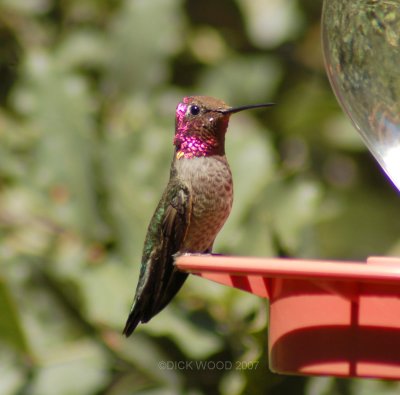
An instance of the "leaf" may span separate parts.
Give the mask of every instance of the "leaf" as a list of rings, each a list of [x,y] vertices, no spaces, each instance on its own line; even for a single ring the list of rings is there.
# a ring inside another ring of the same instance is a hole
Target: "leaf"
[[[0,322],[0,341],[4,344],[12,347],[24,354],[29,354],[30,350],[27,343],[19,316],[17,306],[7,286],[4,278],[0,277],[0,309],[1,313]]]
[[[65,343],[60,347],[49,350],[40,358],[42,364],[38,370],[33,380],[31,394],[34,395],[53,395],[55,390],[58,395],[83,394],[93,394],[103,388],[108,379],[107,365],[104,354],[98,348],[95,344],[90,341],[78,341],[71,344]]]
[[[24,373],[21,367],[21,361],[18,355],[11,349],[6,347],[2,347],[2,351],[0,355],[0,368],[1,372],[0,389],[0,393],[3,395],[14,395],[18,393],[23,385],[24,381]],[[2,341],[2,346],[7,345]]]
[[[75,279],[79,288],[83,298],[85,315],[90,321],[100,325],[105,325],[117,328],[121,331],[128,315],[131,301],[133,297],[136,286],[134,271],[130,267],[124,266],[115,262],[111,262],[100,265],[99,267],[90,268],[80,272],[79,278]]]
[[[181,45],[183,37],[181,29],[183,23],[178,0],[154,0],[150,2],[142,1],[125,2],[123,6],[115,16],[114,20],[111,24],[111,38],[108,46],[109,54],[109,69],[108,82],[119,91],[129,91],[148,90],[157,86],[165,81],[167,74],[167,57],[174,54]]]
[[[179,315],[178,311],[171,305],[152,321],[152,324],[145,329],[154,336],[166,336],[173,340],[184,353],[186,355],[192,358],[200,359],[204,359],[220,350],[222,346],[222,340],[215,333],[203,330],[194,325],[183,317]]]
[[[228,57],[217,65],[206,69],[200,78],[198,85],[200,91],[207,92],[208,95],[222,98],[232,106],[250,104],[265,101],[265,97],[272,96],[281,78],[281,71],[278,64],[274,58],[267,56],[249,56],[243,57]],[[244,78],[237,78],[241,76]]]
[[[322,200],[322,190],[319,184],[315,182],[306,180],[297,180],[299,181],[285,183],[283,182],[278,182],[270,186],[266,192],[266,199],[265,203],[270,213],[273,227],[285,249],[292,253],[299,255],[310,253],[308,249],[313,243],[307,238],[312,236],[312,229],[318,220],[321,213],[320,209]]]
[[[297,3],[289,0],[277,0],[265,3],[261,1],[240,0],[238,3],[242,10],[244,15],[244,19],[250,38],[254,44],[263,48],[267,48],[281,44],[286,40],[294,36],[300,32],[304,26],[303,16],[299,9]]]

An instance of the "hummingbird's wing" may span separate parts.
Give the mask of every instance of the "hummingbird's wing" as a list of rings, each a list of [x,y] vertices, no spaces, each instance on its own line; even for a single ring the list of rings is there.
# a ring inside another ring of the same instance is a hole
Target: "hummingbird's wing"
[[[140,274],[133,305],[123,332],[127,337],[133,332],[139,322],[147,322],[165,307],[180,289],[187,277],[187,273],[179,272],[174,266],[174,256],[181,248],[189,226],[192,204],[192,198],[188,187],[177,179],[169,183],[149,225],[144,247]]]

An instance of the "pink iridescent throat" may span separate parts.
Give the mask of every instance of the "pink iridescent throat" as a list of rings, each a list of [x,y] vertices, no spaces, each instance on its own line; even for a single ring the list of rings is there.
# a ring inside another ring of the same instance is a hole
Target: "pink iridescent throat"
[[[180,144],[179,145],[179,149],[177,152],[177,158],[179,159],[183,157],[187,159],[198,157],[206,156],[211,154],[214,152],[214,148],[216,143],[216,139],[209,139],[203,142],[199,137],[193,136],[184,135],[182,136],[175,136],[175,141],[179,140]]]
[[[212,153],[218,143],[214,137],[210,136],[200,136],[188,134],[189,123],[184,120],[187,109],[187,104],[183,103],[179,103],[176,110],[176,121],[177,129],[174,140],[174,145],[178,147],[177,158],[180,159],[183,157],[187,159],[198,157],[206,156]]]

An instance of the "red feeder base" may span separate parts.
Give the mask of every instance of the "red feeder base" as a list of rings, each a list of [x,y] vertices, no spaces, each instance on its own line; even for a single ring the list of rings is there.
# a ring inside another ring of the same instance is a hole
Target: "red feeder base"
[[[270,318],[269,331],[269,358],[271,371],[287,374],[328,375],[347,377],[375,377],[391,379],[400,379],[400,258],[371,257],[367,262],[345,262],[287,259],[187,255],[177,258],[177,266],[181,269],[228,286],[235,287],[269,299]]]

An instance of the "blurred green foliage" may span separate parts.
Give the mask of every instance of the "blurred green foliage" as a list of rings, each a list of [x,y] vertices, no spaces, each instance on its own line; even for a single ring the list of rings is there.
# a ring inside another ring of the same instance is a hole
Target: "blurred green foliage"
[[[393,220],[399,213],[399,197],[371,157],[336,103],[325,75],[320,45],[320,1],[297,0],[262,1],[118,0],[0,0],[0,312],[0,393],[26,395],[226,394],[385,395],[399,393],[399,384],[373,380],[346,380],[276,376],[268,371],[266,352],[266,301],[192,276],[173,303],[149,324],[141,326],[128,341],[121,334],[136,284],[143,241],[148,221],[166,182],[171,157],[175,106],[182,96],[193,94],[216,95],[234,106],[272,100],[278,104],[274,109],[233,116],[227,138],[227,152],[235,180],[235,204],[230,218],[217,240],[214,252],[243,255],[276,255],[282,252],[297,257],[363,259],[370,254],[398,254],[400,250],[400,223]],[[257,369],[197,369],[159,366],[161,362],[214,362],[257,361]]]

